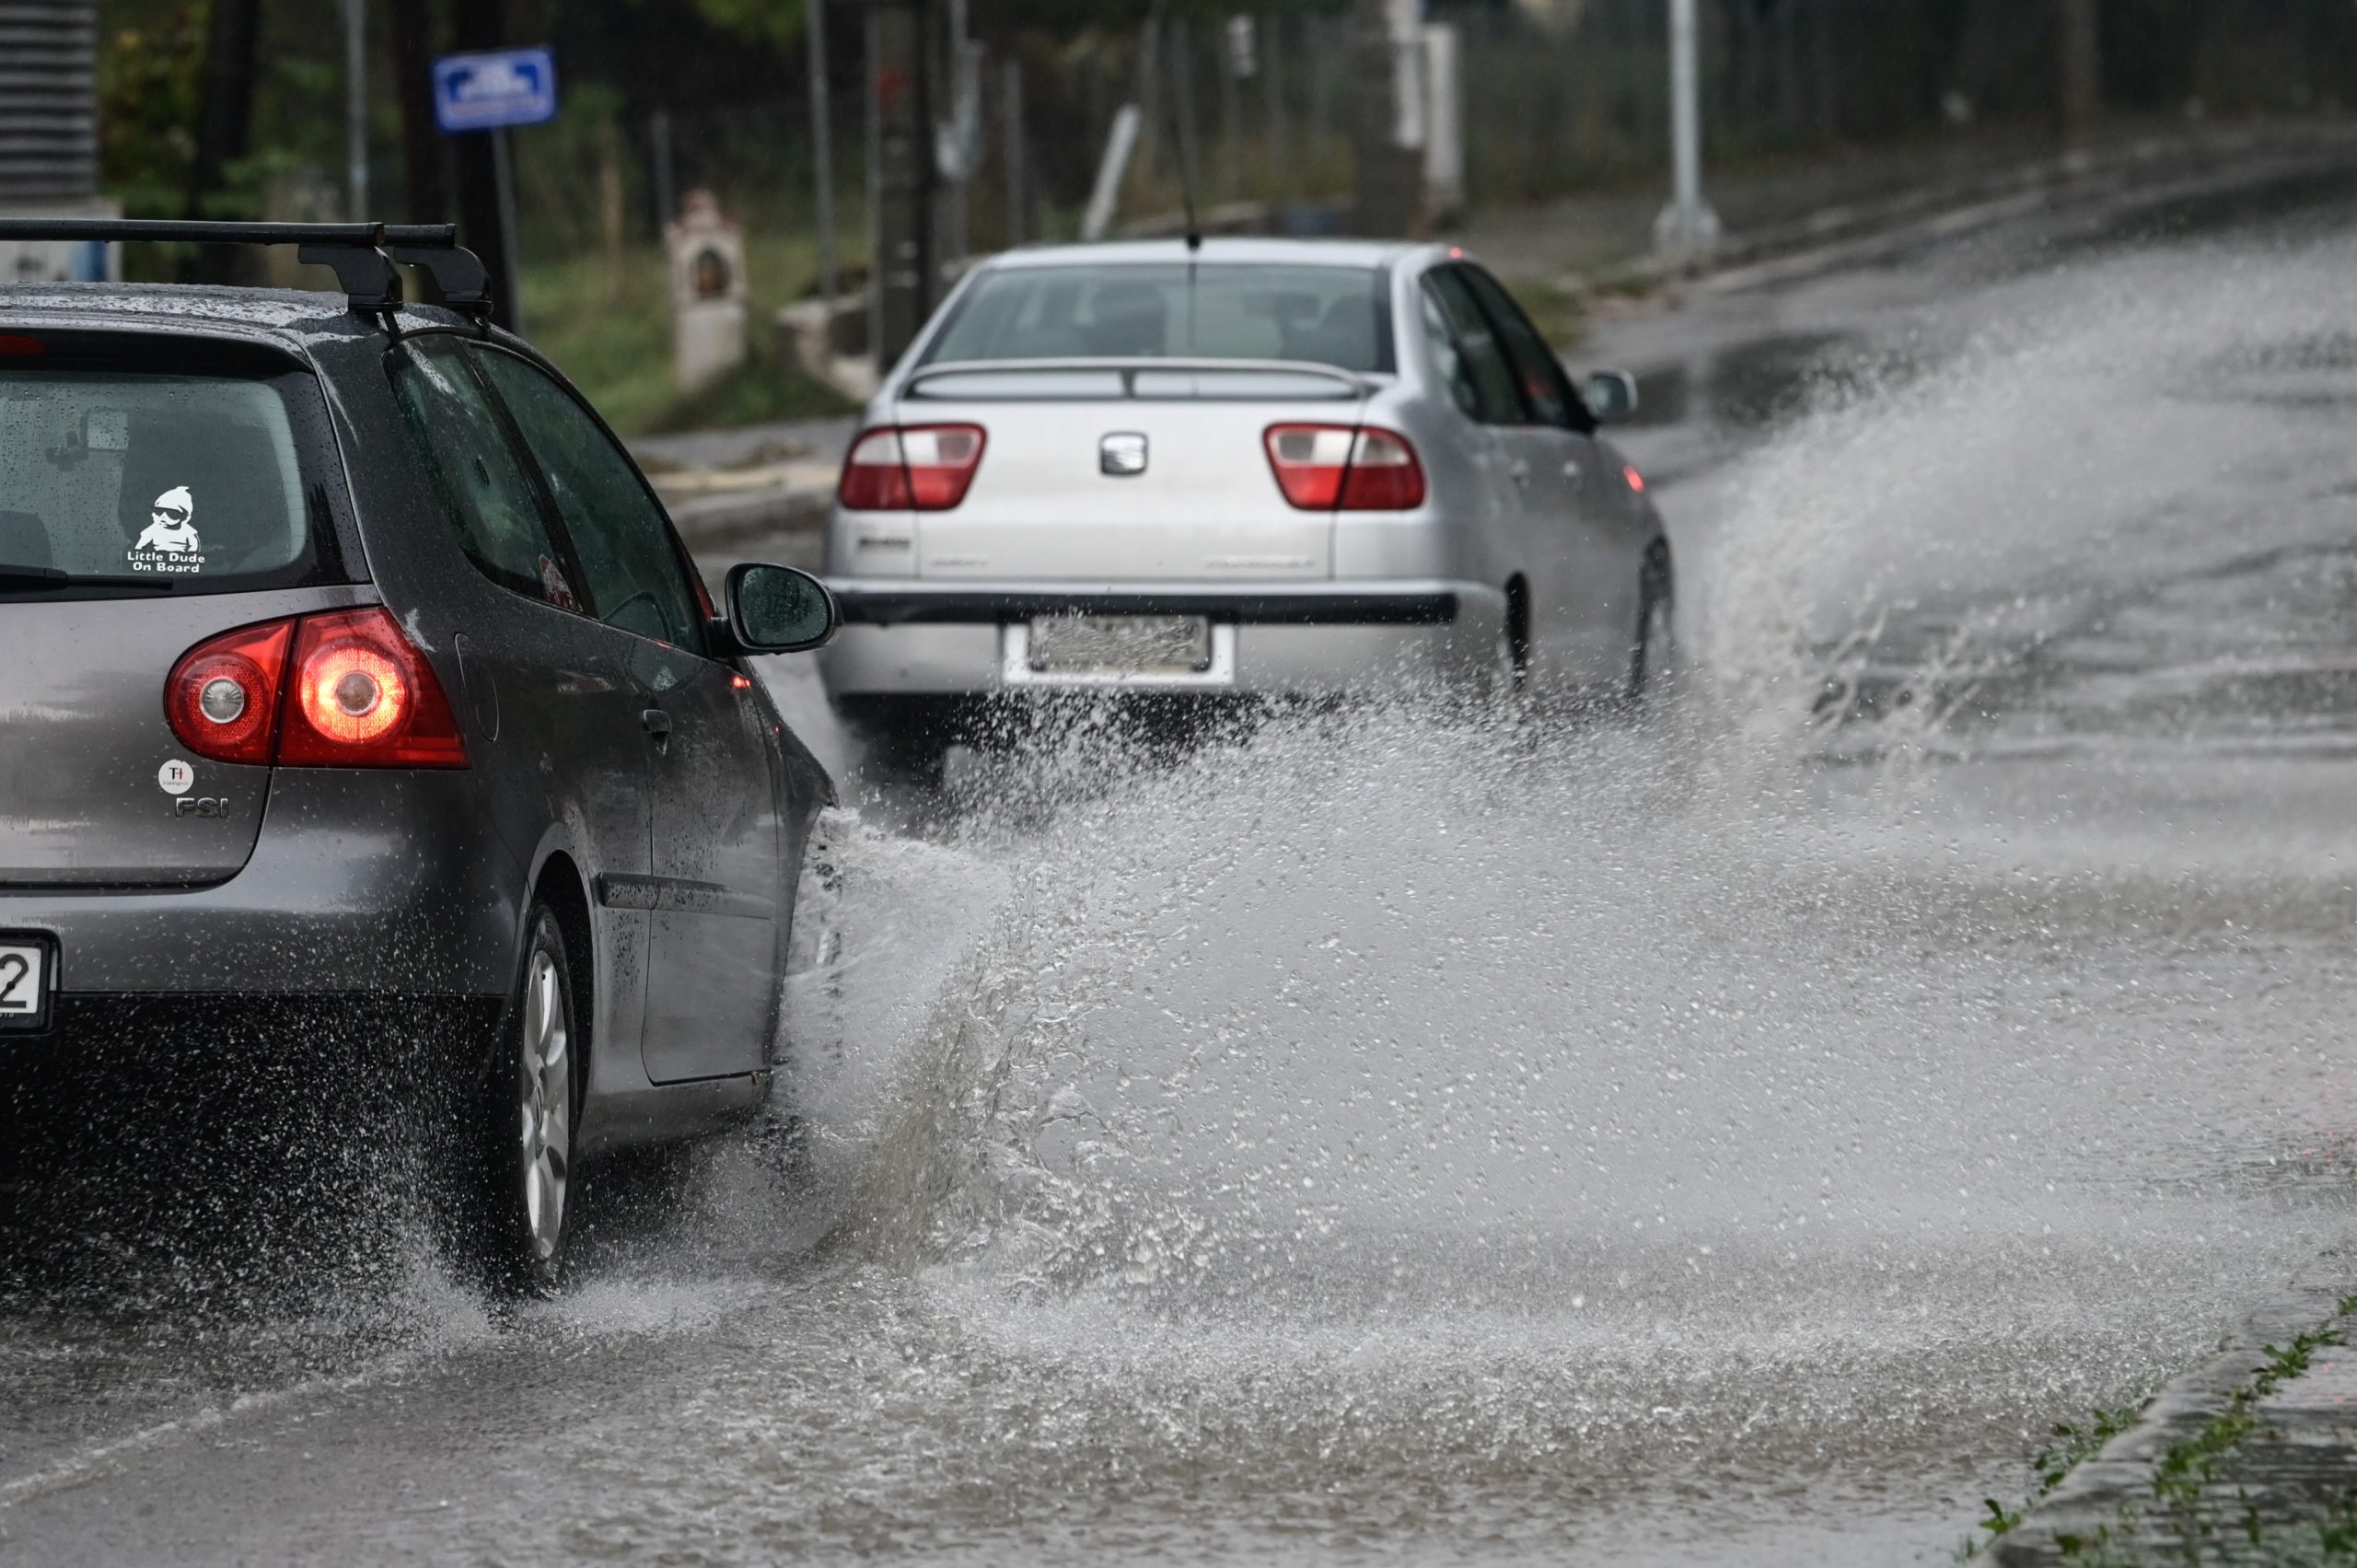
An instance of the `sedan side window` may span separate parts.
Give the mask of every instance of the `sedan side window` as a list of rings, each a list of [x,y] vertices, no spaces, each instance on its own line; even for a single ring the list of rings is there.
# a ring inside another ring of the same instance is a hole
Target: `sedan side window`
[[[1469,368],[1437,302],[1428,288],[1420,291],[1423,327],[1436,368],[1460,411],[1469,418],[1480,418],[1480,398]]]
[[[695,653],[705,653],[703,617],[665,516],[630,459],[571,393],[538,368],[505,352],[478,349],[478,360],[515,419],[546,481],[584,573],[596,615],[610,625]]]
[[[558,550],[549,537],[532,482],[481,386],[467,366],[455,338],[428,334],[411,338],[394,365],[393,387],[411,436],[434,480],[442,508],[465,554],[485,575],[513,592],[567,610],[580,609]]]
[[[1541,333],[1501,285],[1488,273],[1469,266],[1460,271],[1479,302],[1494,323],[1536,423],[1592,434],[1596,424],[1573,389],[1561,362]]]
[[[1486,423],[1510,424],[1525,423],[1527,417],[1516,390],[1515,377],[1486,318],[1454,269],[1444,269],[1429,273],[1425,281],[1427,320],[1436,302],[1455,352],[1461,361],[1466,391],[1457,395],[1470,415]]]

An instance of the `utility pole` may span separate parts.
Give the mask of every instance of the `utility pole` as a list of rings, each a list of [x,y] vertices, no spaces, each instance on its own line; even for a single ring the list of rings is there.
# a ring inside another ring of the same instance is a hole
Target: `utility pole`
[[[1673,198],[1655,222],[1656,249],[1673,259],[1690,262],[1706,256],[1720,236],[1720,222],[1702,193],[1699,55],[1700,50],[1698,0],[1669,0],[1670,80],[1672,106]]]
[[[2101,117],[2101,59],[2097,0],[2060,0],[2061,123],[2066,147],[2074,152],[2083,151],[2092,140]]]
[[[403,181],[408,222],[424,224],[449,221],[448,202],[444,174],[444,148],[435,121],[431,92],[431,63],[435,51],[429,8],[424,0],[390,0],[392,56],[401,122]],[[430,288],[430,276],[421,278],[424,285]]]
[[[825,303],[831,308],[840,287],[831,145],[831,117],[826,38],[826,0],[808,0],[806,9],[806,41],[811,108],[811,145],[814,163],[815,202],[819,295]]]
[[[450,138],[457,177],[459,215],[464,242],[476,252],[488,273],[493,294],[493,319],[500,326],[517,331],[521,321],[517,259],[511,248],[513,230],[513,178],[507,156],[505,129],[465,134]],[[507,0],[470,0],[451,9],[456,45],[463,52],[498,49],[509,41],[506,28]]]
[[[200,76],[199,122],[185,198],[185,214],[195,220],[224,216],[215,206],[226,188],[229,166],[246,157],[250,143],[259,39],[260,0],[215,0],[207,14],[205,44]],[[187,274],[189,281],[214,283],[239,282],[248,259],[243,252],[215,246],[200,250]]]
[[[869,9],[869,90],[873,126],[875,346],[878,374],[888,370],[912,341],[933,308],[939,282],[935,221],[936,187],[931,85],[931,6],[923,0],[876,0]]]
[[[1413,21],[1414,0],[1355,0],[1353,11],[1351,49],[1357,89],[1353,96],[1353,134],[1356,171],[1353,226],[1359,234],[1381,238],[1406,237],[1420,220],[1421,151],[1402,135],[1410,107],[1402,98],[1403,55],[1411,39],[1402,21]]]
[[[1004,194],[1006,205],[1005,243],[1010,249],[1024,244],[1028,236],[1029,204],[1025,126],[1023,64],[1019,55],[1012,52],[1002,66],[1001,103]]]
[[[365,36],[366,32],[366,0],[343,0],[343,9],[345,38],[349,215],[354,222],[369,219],[369,190]]]

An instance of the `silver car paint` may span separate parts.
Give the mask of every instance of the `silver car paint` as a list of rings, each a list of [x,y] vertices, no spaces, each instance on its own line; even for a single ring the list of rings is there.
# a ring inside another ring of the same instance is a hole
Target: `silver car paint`
[[[1464,415],[1448,394],[1421,325],[1423,274],[1460,255],[1445,247],[1321,241],[1210,239],[1201,253],[1203,265],[1276,262],[1388,266],[1397,373],[1362,377],[1364,399],[1217,402],[1132,400],[962,402],[907,394],[909,383],[959,296],[955,292],[868,404],[862,425],[969,422],[983,425],[989,441],[967,502],[948,513],[831,513],[826,544],[826,572],[854,621],[819,658],[829,690],[840,696],[989,691],[1000,687],[998,628],[970,623],[857,624],[857,605],[868,593],[917,591],[952,602],[964,596],[1061,588],[1078,598],[1141,580],[1250,590],[1321,577],[1339,585],[1446,585],[1465,605],[1455,623],[1438,626],[1239,625],[1237,690],[1293,694],[1363,691],[1487,675],[1495,666],[1509,582],[1530,587],[1531,676],[1537,681],[1608,687],[1627,678],[1644,552],[1663,536],[1658,516],[1624,479],[1625,462],[1605,441],[1562,430],[1485,425]],[[1407,435],[1427,473],[1428,502],[1413,512],[1301,514],[1278,493],[1259,437],[1269,424],[1290,421],[1347,423],[1353,418]],[[959,289],[991,268],[1180,260],[1176,241],[1030,250],[982,263]],[[1132,429],[1148,436],[1148,475],[1119,478],[1097,470],[1101,436]]]

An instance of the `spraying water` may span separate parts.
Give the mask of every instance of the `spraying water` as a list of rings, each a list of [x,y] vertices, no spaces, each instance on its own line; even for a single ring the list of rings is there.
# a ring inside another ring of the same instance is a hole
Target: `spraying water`
[[[610,1249],[593,1289],[437,1342],[393,1331],[401,1370],[336,1408],[343,1453],[432,1408],[545,1480],[541,1493],[466,1491],[466,1457],[406,1456],[405,1477],[465,1498],[454,1516],[352,1505],[305,1515],[306,1540],[654,1552],[699,1531],[731,1549],[1042,1562],[1131,1551],[1180,1560],[1878,1561],[1948,1551],[2051,1423],[2141,1396],[2348,1228],[2347,795],[2351,454],[2340,428],[2357,367],[2334,316],[2346,241],[2299,248],[2157,252],[1989,289],[1883,376],[1842,375],[1771,444],[1669,501],[1681,551],[1689,690],[1643,722],[1515,726],[1406,708],[1288,716],[1178,758],[1143,758],[1085,721],[961,769],[951,810],[899,831],[894,803],[831,814],[806,889],[778,1131],[709,1154],[686,1221]],[[1,1499],[27,1536],[91,1522],[39,1479]],[[567,1372],[512,1414],[513,1366],[553,1346]],[[157,1486],[218,1484],[171,1448],[144,1462]],[[367,1491],[359,1458],[328,1457],[320,1485]],[[823,721],[801,685],[783,693],[799,727]]]

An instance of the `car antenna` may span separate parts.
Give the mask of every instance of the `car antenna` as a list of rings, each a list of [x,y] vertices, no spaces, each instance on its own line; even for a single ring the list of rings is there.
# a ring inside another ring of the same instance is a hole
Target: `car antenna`
[[[1164,49],[1170,89],[1167,93],[1173,139],[1178,154],[1178,165],[1184,225],[1184,238],[1190,262],[1202,247],[1203,238],[1196,203],[1193,147],[1188,133],[1187,117],[1181,113],[1180,94],[1185,88],[1178,74],[1185,64],[1167,46],[1168,0],[1157,0],[1151,17],[1156,43]]]

